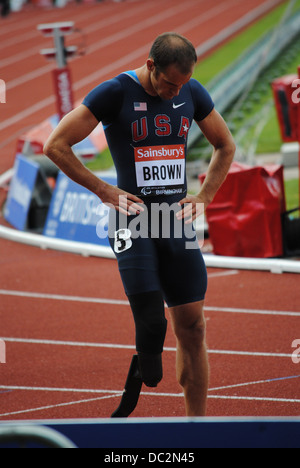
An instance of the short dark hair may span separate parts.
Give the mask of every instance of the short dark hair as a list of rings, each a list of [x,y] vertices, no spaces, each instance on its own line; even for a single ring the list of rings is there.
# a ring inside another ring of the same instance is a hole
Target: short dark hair
[[[163,72],[171,65],[176,65],[181,73],[186,75],[190,73],[192,66],[196,63],[198,59],[196,51],[192,43],[186,38],[176,33],[171,32],[169,33],[165,33],[157,37],[150,51],[149,58],[153,58],[156,68],[159,72]]]

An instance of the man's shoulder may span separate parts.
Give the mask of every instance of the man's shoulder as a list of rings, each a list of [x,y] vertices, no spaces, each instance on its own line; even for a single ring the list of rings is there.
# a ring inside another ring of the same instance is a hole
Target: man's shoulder
[[[123,92],[122,91],[122,83],[118,75],[115,77],[109,80],[103,82],[98,85],[86,96],[85,101],[89,101],[98,100],[99,98],[103,98],[105,95],[110,97],[110,98],[114,95],[118,95]]]
[[[207,91],[205,87],[197,80],[193,78],[189,81],[189,83],[188,84],[192,90],[192,92],[201,93],[207,94]]]
[[[96,117],[100,121],[111,121],[117,115],[120,110],[123,101],[124,93],[124,89],[120,75],[102,83],[97,86],[84,98],[83,103]]]
[[[214,107],[214,103],[210,94],[204,86],[200,82],[195,79],[191,79],[188,84],[190,88],[195,107],[195,117],[194,117],[196,121],[200,121],[207,117],[210,114]]]

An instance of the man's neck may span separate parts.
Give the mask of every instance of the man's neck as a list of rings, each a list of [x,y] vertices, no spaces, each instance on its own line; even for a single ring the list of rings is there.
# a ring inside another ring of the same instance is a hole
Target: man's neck
[[[147,93],[152,96],[157,96],[157,93],[153,87],[151,81],[151,77],[150,72],[147,67],[147,65],[144,65],[144,66],[140,68],[135,70],[135,71],[142,86]]]

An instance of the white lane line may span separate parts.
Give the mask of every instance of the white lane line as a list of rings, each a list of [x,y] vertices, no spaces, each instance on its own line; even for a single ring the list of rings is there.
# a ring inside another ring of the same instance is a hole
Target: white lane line
[[[5,337],[0,338],[5,342],[30,344],[63,346],[80,347],[100,348],[113,349],[118,349],[135,350],[135,346],[133,345],[116,344],[108,343],[76,342],[70,341],[48,340],[23,338]],[[292,354],[261,352],[226,350],[215,350],[211,349],[207,351],[210,354],[226,355],[256,357],[261,357],[292,358]],[[176,352],[176,347],[165,347],[163,351],[170,352]]]
[[[230,389],[243,387],[256,385],[281,381],[283,381],[295,379],[299,379],[300,375],[296,375],[298,376],[290,376],[282,378],[269,379],[265,380],[258,381],[248,382],[237,384],[218,387],[217,387],[209,389],[209,391],[214,391],[225,390]]]
[[[208,311],[217,312],[228,313],[249,314],[260,315],[281,316],[300,317],[300,312],[283,311],[267,310],[253,309],[235,308],[217,307],[209,306],[205,306],[205,310]]]
[[[67,393],[95,394],[103,394],[108,395],[117,396],[122,394],[122,390],[93,389],[54,387],[21,386],[11,385],[0,385],[0,390],[17,391],[33,391],[44,392]],[[299,379],[300,375],[295,376],[291,376],[280,378],[270,379],[243,383],[211,388],[207,391],[212,392],[221,390],[225,390],[243,387],[275,382],[295,379]],[[141,392],[141,394],[145,396],[149,396],[176,397],[182,397],[185,395],[181,393]],[[231,395],[227,395],[228,397]]]
[[[222,277],[233,276],[237,275],[241,272],[237,270],[228,270],[230,271],[225,271],[213,273],[208,274],[208,277],[209,279]]]
[[[49,294],[25,291],[21,291],[0,289],[0,295],[35,299],[39,299],[63,301],[100,304],[129,306],[129,302],[126,300],[121,300],[102,298],[76,296]],[[261,315],[282,316],[300,317],[300,312],[268,310],[236,308],[206,306],[204,306],[206,311],[229,313],[237,313]],[[225,271],[223,275],[227,275]]]
[[[296,399],[278,398],[258,397],[244,396],[236,396],[216,395],[209,395],[208,398],[211,399],[233,400],[248,401],[272,402],[287,403],[300,403],[300,399]]]
[[[280,353],[260,352],[242,351],[222,350],[208,350],[209,355],[210,354],[217,354],[226,355],[256,357],[274,357],[287,358],[291,359],[292,357],[292,353],[290,354]]]
[[[63,403],[35,408],[28,409],[5,413],[0,414],[0,417],[5,417],[14,415],[30,413],[34,412],[39,411],[54,409],[62,407],[70,406],[80,404],[93,402],[108,399],[119,397],[121,397],[122,393],[120,391],[119,394],[114,395],[110,395],[102,397],[95,398],[69,402],[67,403]]]
[[[49,387],[22,386],[6,385],[0,385],[0,390],[11,390],[28,391],[51,392],[74,393],[80,393],[99,394],[118,395],[122,394],[122,390],[116,390],[94,389],[85,389],[71,388]]]
[[[87,403],[114,398],[121,397],[122,393],[119,391],[114,394],[101,397],[70,402],[57,404],[53,405],[49,405],[41,407],[4,413],[0,414],[0,417],[4,417],[21,414],[32,413],[32,412],[45,410],[54,409],[61,407],[71,406],[73,405]],[[267,402],[292,403],[300,403],[300,399],[274,398],[262,397],[240,396],[214,395],[208,395],[208,399],[232,400],[245,401]],[[159,393],[142,392],[141,395],[155,397],[166,397],[183,398],[183,394]]]
[[[28,298],[37,299],[41,299],[63,301],[77,302],[86,303],[105,304],[114,305],[123,305],[128,306],[129,302],[125,300],[120,300],[100,298],[85,297],[50,294],[20,291],[14,291],[4,290],[0,289],[0,295],[9,296]]]
[[[104,343],[80,342],[69,341],[51,340],[37,339],[17,338],[7,337],[1,338],[4,342],[19,343],[29,344],[48,345],[60,346],[81,347],[112,349],[135,350],[135,346],[133,345],[118,344]],[[165,348],[165,351],[176,351],[176,348]]]

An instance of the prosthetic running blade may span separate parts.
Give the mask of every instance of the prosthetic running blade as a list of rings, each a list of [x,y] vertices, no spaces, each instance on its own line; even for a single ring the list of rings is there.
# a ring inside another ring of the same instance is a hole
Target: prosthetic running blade
[[[133,356],[125,387],[119,407],[114,412],[110,418],[126,418],[130,416],[135,409],[137,405],[139,398],[143,382],[140,375],[139,369],[138,355]]]

